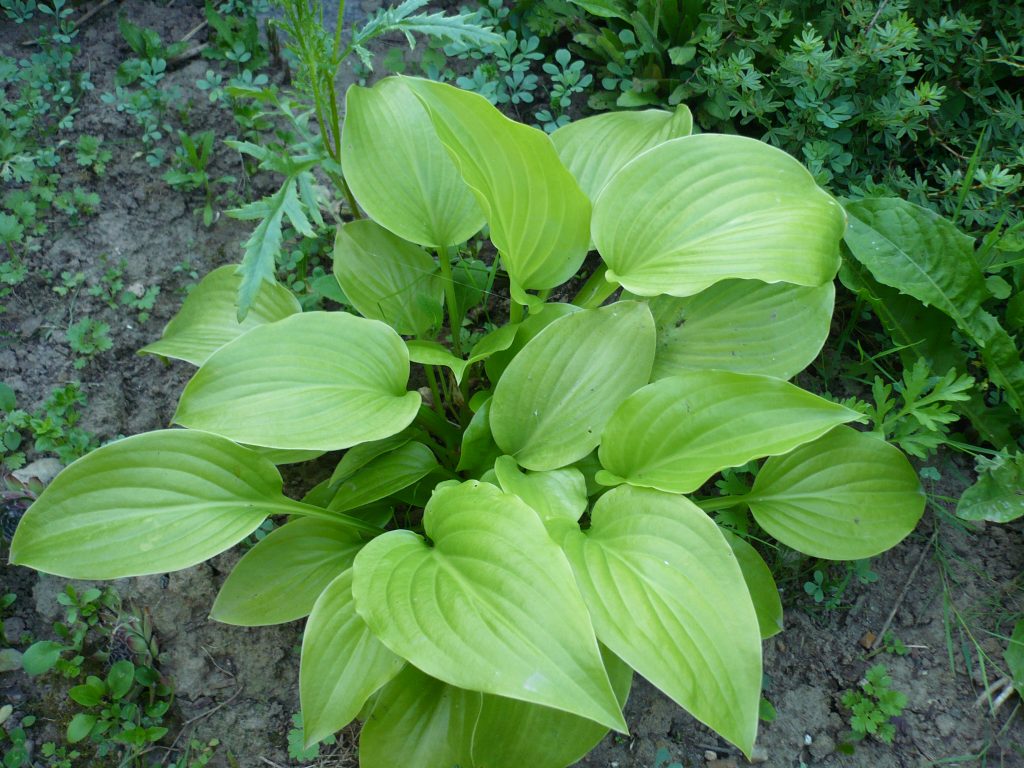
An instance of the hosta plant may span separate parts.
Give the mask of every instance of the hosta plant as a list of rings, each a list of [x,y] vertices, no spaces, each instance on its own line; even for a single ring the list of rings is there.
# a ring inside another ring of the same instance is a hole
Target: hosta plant
[[[311,743],[360,718],[362,766],[565,766],[582,757],[609,729],[627,732],[622,712],[634,669],[749,755],[755,742],[761,674],[761,640],[782,628],[779,597],[763,559],[741,536],[751,516],[765,533],[815,558],[864,559],[892,546],[912,530],[924,507],[916,476],[903,454],[876,436],[847,425],[860,415],[787,382],[817,355],[829,328],[845,213],[794,158],[757,141],[725,135],[692,135],[687,109],[601,115],[547,134],[506,119],[481,97],[430,81],[394,78],[349,90],[342,143],[346,177],[365,216],[338,229],[333,268],[351,309],[303,313],[286,289],[266,283],[241,325],[234,309],[239,280],[232,266],[208,274],[148,352],[196,364],[170,429],[119,439],[66,468],[27,512],[12,543],[12,562],[73,578],[105,579],[185,568],[230,548],[274,515],[283,523],[239,560],[212,608],[216,620],[252,627],[307,618],[299,677],[305,736]],[[323,455],[336,463],[332,474],[300,500],[285,497],[277,465]],[[723,469],[760,462],[753,485],[722,496],[709,484]],[[591,248],[602,260],[586,281],[577,278]]]

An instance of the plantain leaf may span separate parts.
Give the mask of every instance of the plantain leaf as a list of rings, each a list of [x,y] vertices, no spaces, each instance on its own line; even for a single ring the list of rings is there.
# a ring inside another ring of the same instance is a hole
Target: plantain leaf
[[[216,350],[256,326],[274,322],[301,311],[301,307],[290,290],[275,283],[266,285],[260,290],[243,322],[237,322],[235,303],[241,280],[234,265],[226,265],[209,272],[186,298],[180,310],[164,329],[161,339],[142,348],[139,352],[178,359],[200,366]]]
[[[690,370],[715,369],[772,376],[788,380],[805,368],[819,353],[829,333],[835,294],[834,282],[812,287],[780,283],[769,284],[751,280],[724,280],[690,297],[657,296],[647,300],[657,325],[658,343],[652,378],[660,379]]]
[[[651,110],[631,112],[609,112],[575,121],[554,131],[550,136],[562,162],[576,179],[580,187],[590,200],[594,201],[609,179],[624,165],[642,152],[668,140],[690,135],[693,123],[692,115],[686,105],[679,105],[674,112]]]
[[[564,537],[560,539],[585,599],[601,642],[695,717],[750,754],[756,733],[761,680],[761,640],[755,611],[736,558],[715,523],[705,513],[683,497],[623,485],[598,499],[591,516],[591,526],[585,534],[573,523],[563,522]]]
[[[378,456],[343,481],[328,506],[331,511],[346,512],[382,499],[413,484],[439,467],[432,450],[421,443],[412,441],[404,444],[390,452]]]
[[[322,592],[313,607],[303,635],[300,669],[300,698],[303,717],[304,738],[307,745],[321,740],[339,730],[355,718],[369,697],[401,671],[406,662],[391,652],[375,638],[356,610],[352,595],[352,569],[347,569],[331,581]]]
[[[369,89],[354,85],[347,90],[342,138],[345,178],[359,203],[376,222],[405,240],[431,247],[450,246],[467,240],[484,226],[484,217],[470,189],[463,180],[436,133],[428,113],[400,78],[384,78]]]
[[[786,382],[769,377],[710,370],[691,371],[650,384],[625,399],[608,422],[601,437],[599,456],[605,471],[597,474],[598,482],[611,485],[622,482],[678,493],[695,491],[715,473],[725,468],[741,466],[756,457],[781,454],[822,435],[837,425],[863,417],[859,413],[816,396]]]
[[[507,119],[482,96],[441,83],[405,77],[403,81],[427,108],[437,134],[479,203],[490,229],[490,235],[511,281],[514,300],[526,304],[522,290],[554,288],[572,277],[581,266],[589,245],[590,204],[570,173],[562,166],[550,138],[540,130]]]
[[[494,391],[490,417],[491,428],[497,445],[525,469],[540,470],[557,469],[586,456],[598,443],[606,421],[625,398],[648,381],[654,356],[655,328],[649,309],[643,302],[620,302],[598,309],[575,312],[551,323],[525,346],[504,371]]]
[[[803,445],[786,455],[768,459],[758,474],[750,494],[744,498],[759,525],[782,543],[813,557],[841,560],[852,560],[870,557],[894,546],[914,529],[923,512],[925,501],[915,470],[900,451],[875,436],[845,427],[838,427],[819,439]]]
[[[760,141],[736,136],[705,134],[669,140],[637,156],[611,178],[594,204],[592,238],[608,266],[607,279],[639,295],[690,296],[726,278],[745,278],[818,287],[832,279],[839,267],[838,245],[846,222],[841,207],[815,183],[809,172],[791,156]]]
[[[770,569],[756,549],[743,539],[724,529],[720,529],[733,551],[741,570],[754,606],[762,639],[770,638],[783,630],[783,609],[777,585]]]
[[[282,480],[275,466],[268,460],[217,435],[183,430],[165,430],[141,434],[107,444],[70,465],[53,480],[22,518],[11,545],[11,562],[69,578],[109,579],[171,571],[195,565],[231,547],[257,529],[267,515],[302,511],[302,506],[281,495]]]
[[[352,528],[321,519],[297,518],[276,529],[245,554],[235,566],[219,591],[211,612],[211,618],[224,623],[243,626],[260,626],[288,622],[307,616],[325,587],[342,572],[350,568],[356,554],[364,542],[359,533]]]
[[[258,327],[214,353],[195,374],[184,390],[173,421],[185,426],[219,434],[238,442],[274,448],[321,450],[334,450],[396,434],[413,421],[421,402],[418,393],[405,391],[409,373],[408,353],[401,337],[385,324],[340,312],[310,312]]]
[[[587,508],[586,481],[581,471],[573,467],[569,467],[541,472],[521,473],[514,459],[504,455],[494,462],[496,476],[504,492],[516,495],[533,509],[546,521],[553,518],[563,518],[576,522]]]
[[[567,562],[550,538],[536,513],[517,498],[483,482],[473,481],[437,489],[424,510],[423,524],[432,546],[412,531],[392,530],[370,541],[356,557],[353,590],[360,615],[385,645],[426,673],[452,685],[552,707],[625,731],[625,724],[600,657],[589,618]]]
[[[401,334],[426,336],[441,326],[443,318],[443,287],[435,260],[419,247],[398,237],[372,221],[363,218],[338,228],[335,242],[333,268],[336,277],[350,303],[365,317],[385,322]]]

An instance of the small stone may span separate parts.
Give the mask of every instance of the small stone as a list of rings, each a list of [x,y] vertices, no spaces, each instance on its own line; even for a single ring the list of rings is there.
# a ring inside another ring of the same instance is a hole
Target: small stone
[[[10,648],[0,649],[0,673],[7,672],[13,672],[22,669],[22,653],[15,649]]]
[[[805,734],[804,737],[804,745],[807,746],[811,746],[813,742],[813,737],[809,734]]]
[[[820,734],[814,741],[809,750],[812,756],[817,760],[823,760],[834,752],[836,747],[833,739],[826,734]]]
[[[776,647],[779,653],[786,653],[786,647],[785,643],[780,640],[776,642]]]
[[[876,634],[870,631],[866,631],[859,641],[859,645],[866,650],[871,650],[872,647],[876,639]]]
[[[738,764],[734,758],[726,758],[724,759],[717,759],[706,762],[707,768],[738,768]]]
[[[755,764],[765,763],[768,759],[768,752],[766,748],[760,745],[755,745],[751,753],[750,759],[750,763]]]
[[[940,735],[944,738],[952,735],[956,727],[956,722],[953,717],[945,713],[941,713],[935,719],[935,723]]]
[[[704,753],[704,757],[707,762],[711,762],[712,761],[717,760],[718,756],[716,752],[712,750],[706,750]]]
[[[3,621],[3,634],[4,638],[9,645],[14,645],[19,643],[26,630],[25,622],[21,618],[15,617],[10,617]]]

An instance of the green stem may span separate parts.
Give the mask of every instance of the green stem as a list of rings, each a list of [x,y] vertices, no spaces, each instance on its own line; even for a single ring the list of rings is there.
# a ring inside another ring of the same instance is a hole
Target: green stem
[[[370,524],[358,518],[338,512],[334,512],[323,508],[288,499],[286,504],[265,504],[266,508],[273,510],[273,513],[286,514],[296,514],[344,524],[366,533],[378,535],[384,531],[378,527]]]
[[[601,306],[606,299],[620,287],[617,283],[606,280],[607,268],[603,263],[590,277],[573,300],[573,304],[585,309],[593,309]]]
[[[448,252],[448,247],[443,245],[438,250],[438,254],[448,311],[449,325],[454,354],[459,357],[463,357],[461,341],[461,316],[456,295],[451,264]]]
[[[424,368],[429,387],[433,398],[433,409],[438,415],[443,417],[444,413],[444,407],[441,399],[441,395],[439,390],[435,366],[425,364]]]
[[[728,496],[711,498],[696,500],[695,502],[704,512],[713,512],[737,506],[748,502],[750,498],[749,494],[741,496]]]

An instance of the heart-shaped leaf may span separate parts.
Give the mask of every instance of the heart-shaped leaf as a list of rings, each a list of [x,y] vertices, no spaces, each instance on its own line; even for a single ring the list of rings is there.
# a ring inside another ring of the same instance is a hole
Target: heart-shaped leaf
[[[736,136],[705,134],[669,140],[637,156],[611,178],[594,204],[592,238],[608,266],[607,278],[640,295],[690,296],[725,278],[744,278],[817,286],[833,279],[839,267],[839,243],[845,227],[845,216],[838,202],[818,187],[810,173],[799,162],[782,151],[757,140]]]
[[[391,652],[376,639],[356,610],[352,595],[352,570],[348,569],[334,578],[323,591],[313,607],[304,632],[300,668],[300,696],[305,740],[307,744],[319,741],[343,727],[356,717],[370,695],[399,673],[406,662]]]
[[[590,200],[594,201],[609,179],[624,165],[642,152],[668,140],[690,135],[693,121],[689,109],[684,105],[679,105],[674,112],[651,110],[627,112],[609,112],[577,120],[553,132],[551,138],[561,160],[576,179],[580,187]]]
[[[761,682],[761,641],[756,614],[736,558],[714,522],[705,513],[683,497],[624,485],[603,495],[594,506],[589,530],[583,534],[575,524],[561,523],[566,534],[560,540],[571,563],[601,642],[695,717],[750,754],[756,733]]]
[[[852,560],[870,557],[894,546],[914,529],[923,512],[925,501],[916,473],[903,453],[875,436],[845,427],[838,427],[819,439],[805,444],[788,454],[768,459],[758,474],[750,494],[744,498],[759,525],[782,543],[813,557],[841,560]]]
[[[573,276],[582,263],[589,246],[590,203],[570,174],[561,163],[549,137],[540,130],[509,120],[479,94],[463,91],[449,85],[416,78],[404,78],[404,82],[426,107],[437,133],[478,202],[490,227],[490,235],[513,285],[513,294],[524,290],[553,288]]]
[[[401,334],[424,335],[440,327],[443,315],[443,285],[438,272],[438,264],[422,248],[402,239],[370,220],[363,218],[338,228],[335,242],[333,266],[334,273],[348,300],[364,317],[385,322]]]
[[[320,519],[297,518],[276,529],[243,556],[235,566],[221,588],[211,611],[211,618],[224,623],[245,626],[259,626],[288,622],[308,615],[323,589],[342,572],[349,568],[364,540],[355,529]]]
[[[659,379],[686,371],[714,369],[766,375],[788,380],[805,368],[819,353],[829,332],[835,295],[834,283],[811,287],[780,283],[769,284],[751,280],[724,280],[690,297],[657,296],[648,300],[657,327],[658,343],[652,378]]]
[[[165,327],[161,339],[142,348],[140,352],[178,359],[200,366],[213,352],[254,327],[274,322],[301,311],[301,307],[291,291],[277,284],[264,284],[242,323],[237,322],[236,300],[241,279],[236,265],[227,265],[209,272],[187,297],[176,315]]]
[[[575,312],[550,323],[519,352],[502,375],[494,391],[490,416],[491,428],[497,445],[522,467],[534,470],[557,469],[585,456],[598,444],[603,427],[621,401],[648,381],[654,357],[655,326],[647,305],[641,302],[620,302],[598,309]]]
[[[448,246],[466,241],[484,225],[484,216],[468,187],[436,134],[429,115],[401,78],[385,78],[369,88],[352,85],[346,93],[346,111],[342,134],[342,154],[346,179],[361,206],[381,225],[405,240],[432,247]]]
[[[625,725],[601,659],[587,612],[563,555],[549,537],[537,514],[517,498],[483,482],[471,481],[437,489],[425,509],[423,524],[433,546],[411,531],[391,531],[372,540],[356,558],[353,590],[360,615],[386,646],[430,675],[456,686],[531,702],[576,714],[625,732]]]
[[[404,340],[386,324],[340,312],[310,312],[258,327],[212,354],[186,386],[174,418],[176,423],[228,437],[234,441],[274,448],[334,450],[396,434],[413,421],[421,402],[418,393],[405,391],[409,374],[409,359]]]
[[[648,385],[628,397],[609,420],[602,435],[599,455],[606,472],[598,473],[597,481],[608,484],[627,483],[683,494],[697,489],[713,474],[728,467],[741,466],[756,457],[781,454],[818,437],[839,424],[862,418],[860,413],[825,400],[784,381],[769,377],[718,371],[689,371]]]
[[[302,511],[301,505],[282,496],[282,480],[275,466],[267,459],[214,434],[182,430],[162,430],[122,439],[102,447],[70,465],[53,480],[22,518],[11,546],[11,562],[69,578],[109,579],[171,571],[189,567],[222,552],[252,533],[269,514]]]

